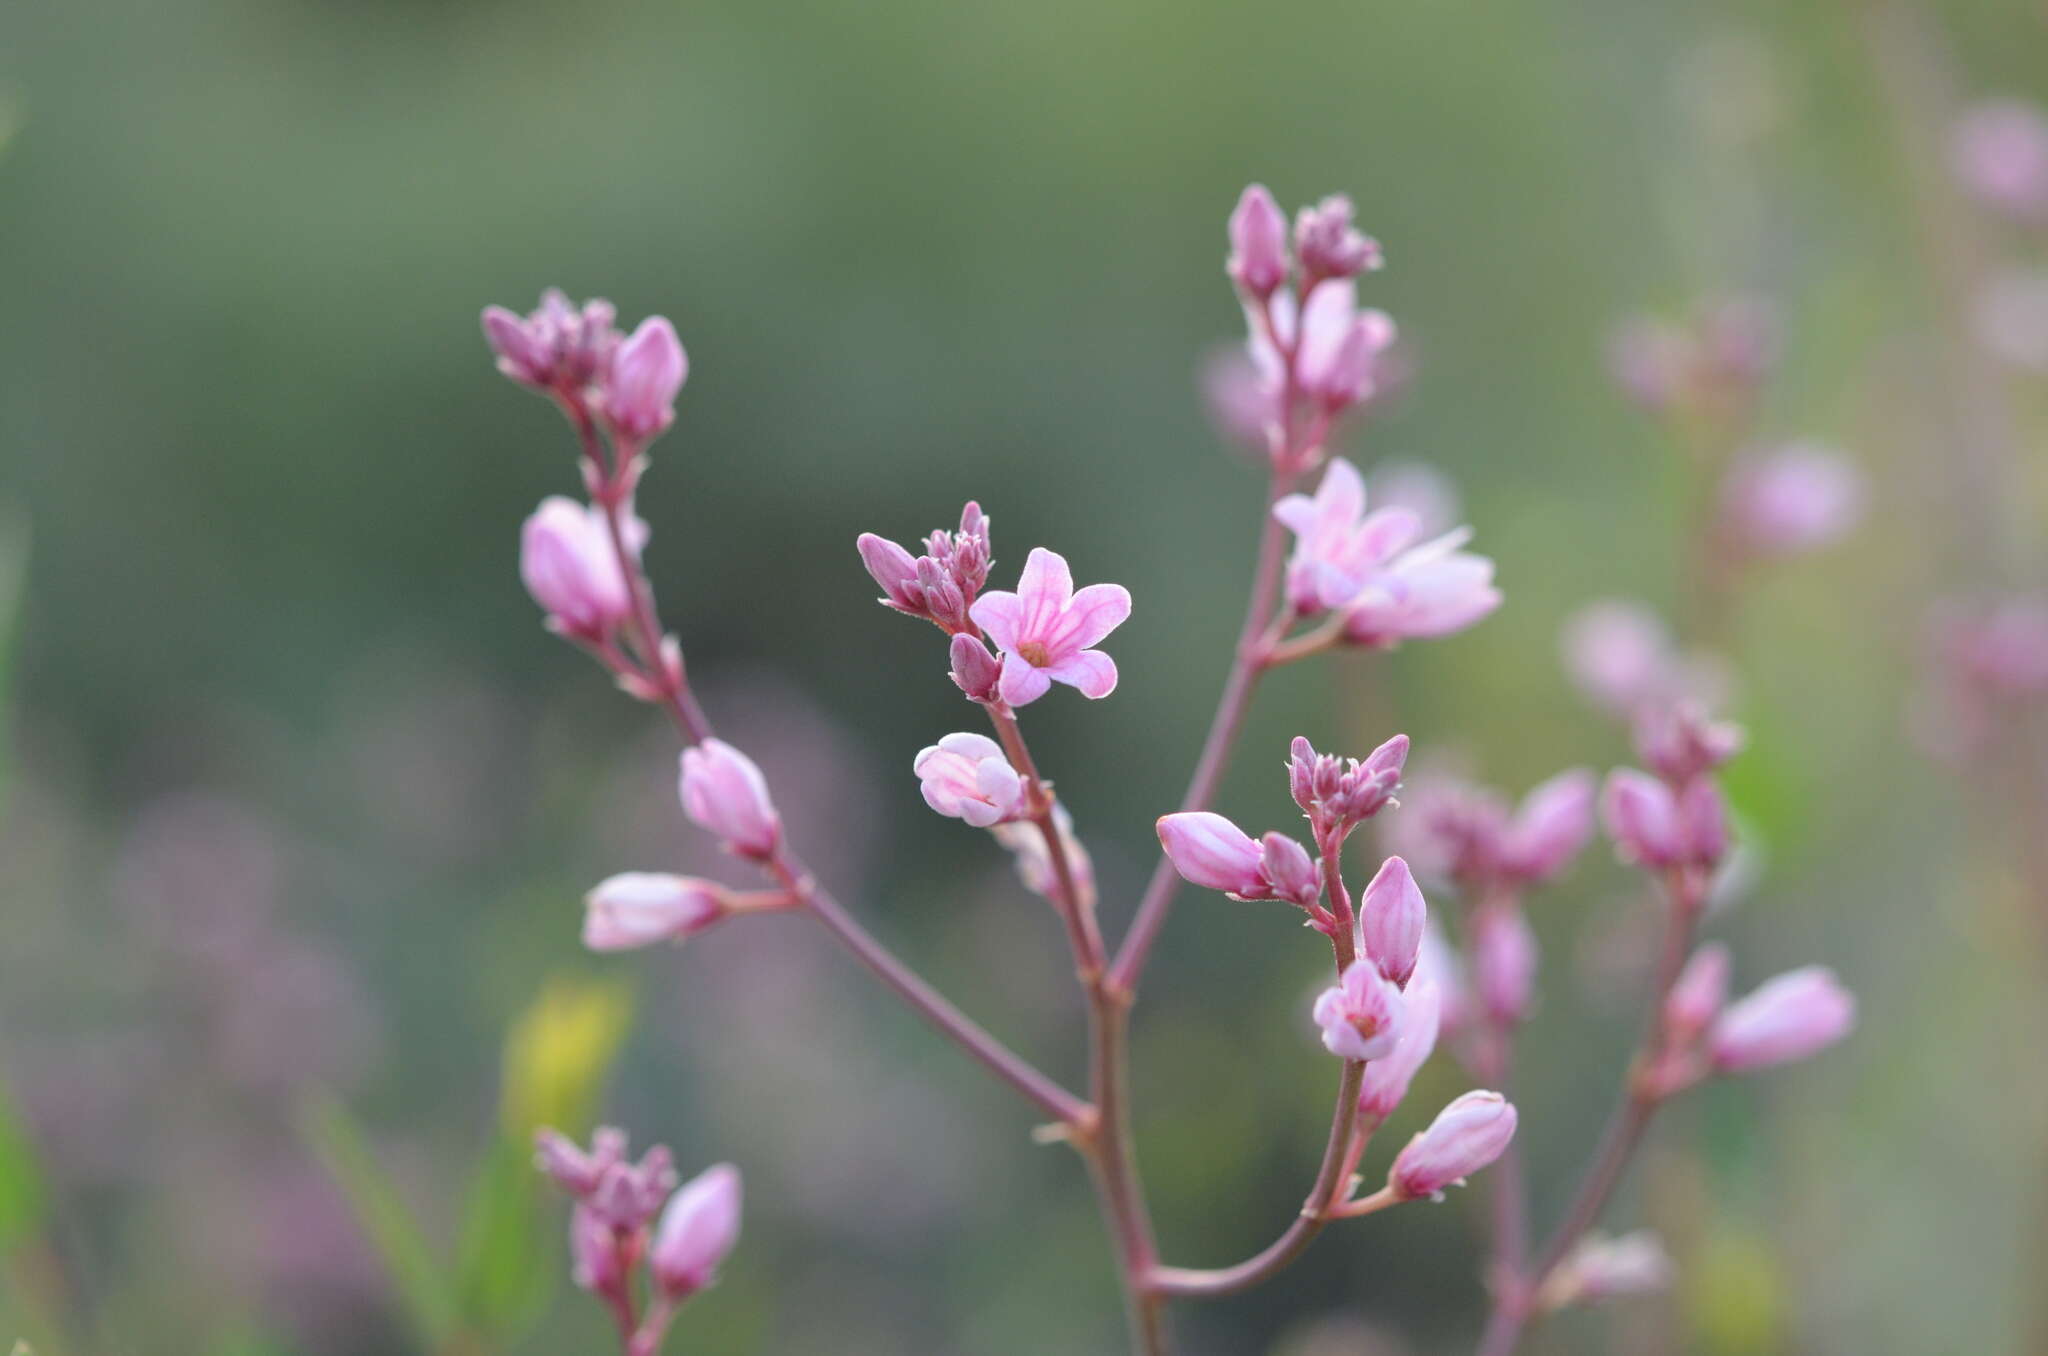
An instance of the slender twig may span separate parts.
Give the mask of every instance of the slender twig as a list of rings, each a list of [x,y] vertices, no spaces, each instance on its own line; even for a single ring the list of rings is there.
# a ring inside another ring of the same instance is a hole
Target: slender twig
[[[1639,1046],[1631,1062],[1626,1087],[1601,1136],[1590,1166],[1563,1216],[1524,1275],[1497,1278],[1492,1314],[1478,1349],[1478,1356],[1506,1356],[1514,1350],[1530,1317],[1530,1301],[1596,1219],[1619,1180],[1665,1094],[1647,1074],[1663,1044],[1665,1000],[1682,969],[1691,945],[1705,896],[1706,878],[1698,869],[1674,868],[1663,877],[1667,900],[1667,927]]]

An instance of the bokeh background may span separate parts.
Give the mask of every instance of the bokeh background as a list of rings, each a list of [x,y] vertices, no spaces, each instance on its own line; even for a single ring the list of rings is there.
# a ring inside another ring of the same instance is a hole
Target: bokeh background
[[[1863,998],[1857,1036],[1810,1067],[1710,1089],[1668,1118],[1609,1220],[1660,1226],[1683,1266],[1672,1294],[1552,1324],[1538,1351],[2027,1351],[2043,1258],[2043,950],[1994,810],[1909,735],[1930,602],[2024,582],[2026,535],[1990,550],[1972,495],[1955,264],[2025,250],[1957,197],[1936,156],[1957,102],[1996,92],[2048,97],[2048,16],[2014,2],[1672,5],[1041,0],[1029,6],[818,0],[28,0],[0,8],[0,611],[9,622],[0,950],[0,1336],[35,1335],[42,1355],[606,1351],[602,1316],[567,1287],[562,1207],[527,1181],[520,1142],[536,1120],[607,1121],[748,1173],[747,1234],[723,1284],[685,1316],[674,1349],[708,1353],[1113,1352],[1121,1320],[1091,1199],[1068,1154],[1030,1145],[1021,1107],[898,1010],[801,919],[730,928],[678,952],[595,959],[576,945],[580,892],[623,867],[718,866],[675,809],[670,732],[542,630],[514,570],[520,518],[575,477],[559,421],[492,372],[475,314],[553,285],[673,316],[694,361],[680,416],[643,494],[656,581],[719,722],[766,765],[809,856],[872,927],[1047,1066],[1075,1077],[1079,1023],[1057,929],[984,838],[924,811],[911,754],[966,719],[931,633],[882,613],[851,549],[857,531],[920,535],[977,496],[993,513],[1001,576],[1040,542],[1136,595],[1114,699],[1034,707],[1032,734],[1095,854],[1119,926],[1190,766],[1241,610],[1260,484],[1206,420],[1195,373],[1240,324],[1220,268],[1225,212],[1254,177],[1291,203],[1344,189],[1391,261],[1366,292],[1400,319],[1414,380],[1346,441],[1357,460],[1424,459],[1454,478],[1509,603],[1466,636],[1285,671],[1262,694],[1222,807],[1260,826],[1292,817],[1277,765],[1293,733],[1358,753],[1397,729],[1517,791],[1563,766],[1627,761],[1626,739],[1576,694],[1558,664],[1559,624],[1594,597],[1678,602],[1691,488],[1667,437],[1614,390],[1602,353],[1617,318],[1751,289],[1781,304],[1787,338],[1761,428],[1839,443],[1872,479],[1870,513],[1849,542],[1755,579],[1726,638],[1755,742],[1730,779],[1764,874],[1715,931],[1737,944],[1739,982],[1826,959]],[[1323,958],[1282,920],[1189,891],[1169,928],[1136,1024],[1138,1133],[1166,1252],[1189,1266],[1247,1255],[1293,1212],[1321,1149],[1329,1064],[1305,1024]],[[1481,1316],[1475,1192],[1338,1229],[1264,1290],[1177,1316],[1188,1352],[1311,1355],[1465,1350]],[[1539,1222],[1554,1217],[1608,1105],[1633,1026],[1640,887],[1599,845],[1535,909],[1547,959],[1519,1097]],[[1988,388],[2018,423],[1997,501],[2038,525],[2043,388],[1995,373]],[[1467,1085],[1435,1064],[1388,1141]]]

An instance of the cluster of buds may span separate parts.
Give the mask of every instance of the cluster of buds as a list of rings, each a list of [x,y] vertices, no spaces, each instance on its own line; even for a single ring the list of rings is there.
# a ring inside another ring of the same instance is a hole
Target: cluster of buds
[[[1395,799],[1411,743],[1406,735],[1395,735],[1362,760],[1317,753],[1305,736],[1292,740],[1288,765],[1290,794],[1309,819],[1317,842],[1341,841],[1356,826],[1391,805],[1399,805]]]
[[[1158,819],[1156,829],[1164,851],[1184,880],[1241,901],[1282,900],[1306,909],[1321,927],[1331,926],[1331,915],[1318,903],[1323,887],[1320,864],[1298,840],[1274,830],[1255,840],[1227,818],[1211,811],[1171,813]]]
[[[626,1157],[627,1137],[617,1129],[599,1128],[588,1151],[557,1132],[543,1129],[537,1137],[537,1166],[574,1200],[571,1225],[572,1276],[577,1286],[605,1301],[628,1331],[636,1327],[636,1272],[645,1261],[648,1287],[659,1302],[648,1306],[647,1327],[632,1335],[633,1351],[654,1350],[675,1306],[711,1285],[739,1235],[742,1191],[740,1172],[729,1164],[716,1165],[680,1187],[669,1150],[655,1145],[636,1164]]]
[[[1714,779],[1703,776],[1678,786],[1637,770],[1623,768],[1610,773],[1600,799],[1601,816],[1607,832],[1622,859],[1649,870],[1695,868],[1710,872],[1719,864],[1729,847],[1729,827],[1724,799]]]
[[[577,309],[559,290],[549,289],[536,310],[525,318],[497,305],[484,310],[481,325],[503,373],[518,383],[554,398],[579,424],[594,417],[614,439],[614,459],[608,467],[596,465],[596,448],[587,449],[586,472],[595,493],[600,482],[615,492],[630,493],[631,467],[639,452],[674,423],[674,401],[688,376],[688,358],[670,321],[660,315],[647,318],[627,336],[615,329],[616,310],[608,302],[593,299]]]
[[[1301,210],[1295,222],[1291,255],[1287,221],[1269,191],[1255,184],[1245,190],[1229,222],[1230,255],[1225,267],[1247,312],[1250,359],[1257,378],[1257,420],[1264,428],[1268,452],[1277,467],[1290,472],[1308,468],[1321,458],[1324,438],[1334,417],[1374,395],[1383,379],[1382,361],[1396,334],[1392,320],[1379,310],[1358,308],[1354,278],[1384,264],[1378,244],[1355,229],[1350,199],[1334,195]]]
[[[1633,730],[1635,749],[1643,764],[1669,785],[1685,786],[1707,776],[1742,751],[1748,738],[1740,724],[1710,718],[1703,707],[1691,702],[1680,701],[1666,706],[1644,706],[1637,714]]]
[[[935,530],[924,539],[925,554],[913,557],[901,544],[872,533],[863,533],[856,542],[862,561],[885,595],[878,601],[898,612],[931,621],[952,635],[976,633],[969,612],[987,581],[992,561],[990,522],[977,503],[971,501],[964,506],[957,531]]]
[[[1497,791],[1441,777],[1422,780],[1409,797],[1408,812],[1399,823],[1399,841],[1431,874],[1452,880],[1470,897],[1516,892],[1555,879],[1573,862],[1591,836],[1596,785],[1590,771],[1570,768],[1535,786],[1513,808]]]
[[[1332,611],[1341,617],[1341,636],[1347,643],[1387,649],[1405,639],[1437,637],[1464,630],[1497,608],[1502,596],[1493,583],[1493,561],[1462,549],[1472,534],[1468,528],[1456,528],[1422,542],[1423,519],[1411,508],[1397,505],[1368,512],[1365,479],[1351,462],[1339,457],[1331,462],[1313,495],[1290,494],[1274,504],[1273,515],[1296,536],[1287,571],[1288,603],[1301,618]]]

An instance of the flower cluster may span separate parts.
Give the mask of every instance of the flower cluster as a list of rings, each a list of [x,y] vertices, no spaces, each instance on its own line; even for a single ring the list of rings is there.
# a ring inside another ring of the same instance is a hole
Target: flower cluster
[[[973,632],[968,613],[985,585],[993,562],[990,523],[978,504],[970,501],[963,510],[957,532],[935,530],[925,538],[925,554],[914,557],[899,543],[868,532],[860,535],[856,544],[867,570],[884,591],[883,604],[904,614],[932,621],[950,634]]]
[[[600,1127],[587,1151],[555,1130],[542,1130],[537,1139],[537,1165],[575,1201],[569,1232],[575,1285],[602,1300],[612,1312],[630,1352],[654,1352],[678,1305],[710,1286],[739,1237],[742,1189],[739,1171],[727,1163],[714,1166],[679,1187],[670,1152],[662,1145],[649,1149],[636,1164],[626,1156],[627,1138],[620,1130]],[[648,1302],[643,1320],[636,1275],[644,1261]]]

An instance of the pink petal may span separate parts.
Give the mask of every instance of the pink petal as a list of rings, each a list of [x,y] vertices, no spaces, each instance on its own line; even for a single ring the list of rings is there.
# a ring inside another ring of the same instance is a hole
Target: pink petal
[[[1098,643],[1125,621],[1131,615],[1132,599],[1124,586],[1113,584],[1094,584],[1077,592],[1067,610],[1057,621],[1046,638],[1055,655],[1088,649]]]
[[[1049,689],[1052,680],[1049,672],[1034,667],[1014,653],[1004,655],[1002,675],[999,684],[999,696],[1014,708],[1026,705],[1043,695]]]
[[[1022,571],[1017,592],[1023,606],[1021,635],[1035,638],[1067,606],[1073,595],[1072,576],[1066,560],[1056,552],[1041,547],[1033,548]]]
[[[1118,682],[1117,668],[1110,656],[1099,650],[1088,650],[1064,660],[1043,671],[1049,677],[1076,687],[1086,698],[1099,699],[1112,693]]]
[[[990,591],[979,596],[969,610],[971,619],[984,630],[999,648],[1007,651],[1015,648],[1024,611],[1022,601],[1016,593],[1005,591]]]

